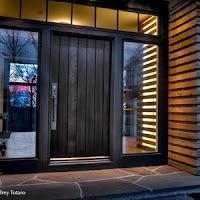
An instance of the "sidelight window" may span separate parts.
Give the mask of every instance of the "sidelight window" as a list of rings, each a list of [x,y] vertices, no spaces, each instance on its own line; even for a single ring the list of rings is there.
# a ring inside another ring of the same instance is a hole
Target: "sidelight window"
[[[123,72],[123,111],[122,150],[123,154],[140,153],[153,152],[157,151],[157,109],[157,89],[158,69],[158,46],[153,44],[147,44],[132,42],[124,42],[124,49]]]
[[[9,158],[28,158],[36,156],[36,123],[37,119],[36,115],[37,103],[37,90],[38,68],[38,32],[23,31],[8,29],[0,29],[0,159]]]

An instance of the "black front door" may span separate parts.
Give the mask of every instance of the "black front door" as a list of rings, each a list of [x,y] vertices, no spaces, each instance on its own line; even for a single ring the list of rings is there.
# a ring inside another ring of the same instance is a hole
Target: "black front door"
[[[51,45],[51,119],[51,158],[89,157],[94,156],[109,156],[109,128],[110,76],[111,52],[111,44],[109,40],[71,36],[53,35]]]

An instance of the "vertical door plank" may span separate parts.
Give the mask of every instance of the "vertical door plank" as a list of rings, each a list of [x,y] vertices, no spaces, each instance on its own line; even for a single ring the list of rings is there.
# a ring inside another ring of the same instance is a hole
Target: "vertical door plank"
[[[102,124],[103,120],[103,73],[104,55],[104,41],[102,40],[96,40],[96,73],[95,78],[96,76],[95,83],[95,153],[98,154],[102,154],[103,148],[103,128],[102,130],[103,122]]]
[[[58,117],[57,121],[58,125],[58,151],[59,157],[67,157],[67,138],[68,140],[67,133],[67,122],[68,114],[67,116],[68,106],[68,74],[69,62],[68,58],[69,54],[68,49],[69,51],[68,45],[69,47],[69,38],[65,36],[61,36],[60,39],[60,56],[59,61],[60,59],[59,66],[59,76],[58,89],[59,87],[58,94]]]
[[[105,41],[104,50],[104,68],[103,79],[104,83],[103,84],[104,88],[103,103],[103,155],[108,155],[109,151],[109,118],[111,117],[109,117],[110,95],[110,49],[110,43],[109,41]]]
[[[54,36],[56,35],[52,36],[51,45],[51,83],[56,82],[58,82],[58,76],[59,58],[59,45],[60,41],[59,36]],[[58,144],[57,131],[51,131],[51,143],[50,147],[51,151],[51,157],[57,157],[58,151]],[[51,110],[52,108],[52,101],[51,103]],[[51,113],[51,120],[52,118],[52,111]]]
[[[86,64],[87,66],[86,59],[86,45],[87,39],[83,38],[79,38],[78,53],[78,88],[77,115],[77,156],[86,156],[85,151],[86,142],[85,133],[85,125],[86,121],[85,117],[86,113]]]
[[[93,155],[94,145],[94,132],[95,134],[94,125],[95,120],[94,111],[94,102],[95,84],[95,40],[93,39],[88,39],[87,42],[87,89],[86,94],[87,92],[86,99],[86,154],[89,156]]]
[[[70,41],[69,48],[69,80],[68,85],[69,83],[68,98],[68,157],[73,157],[76,155],[76,151],[77,135],[76,136],[77,128],[77,67],[78,47],[78,39],[74,37],[71,37],[69,41]]]

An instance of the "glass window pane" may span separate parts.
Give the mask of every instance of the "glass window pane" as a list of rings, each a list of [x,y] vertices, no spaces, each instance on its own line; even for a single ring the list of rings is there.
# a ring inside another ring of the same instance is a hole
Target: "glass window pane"
[[[138,32],[138,13],[129,12],[123,11],[119,11],[118,28],[119,30],[133,32]]]
[[[37,94],[38,60],[38,33],[34,32],[8,29],[0,29],[0,159],[9,158],[28,158],[36,156],[36,122]],[[3,148],[6,147],[6,150]]]
[[[157,78],[158,56],[158,47],[155,45],[138,43],[130,42],[124,42],[124,55],[123,78],[123,143],[123,154],[138,153],[152,152],[157,151]]]
[[[32,1],[28,0],[22,0],[22,19],[29,19],[33,20],[46,21],[46,0],[36,0]]]
[[[71,3],[62,2],[50,1],[48,3],[48,22],[62,23],[66,23],[71,24]]]
[[[156,16],[144,14],[139,14],[139,32],[146,34],[154,35],[158,35],[158,17]]]
[[[19,18],[20,8],[20,0],[0,0],[0,16],[11,17],[15,18]]]
[[[95,17],[94,18],[95,14],[95,8],[91,6],[87,6],[75,4],[73,6],[73,13],[72,24],[77,25],[85,26],[89,26],[94,27]]]
[[[117,28],[117,10],[115,10],[104,8],[98,8],[97,6],[96,11],[96,27],[99,28],[112,29],[116,30]]]

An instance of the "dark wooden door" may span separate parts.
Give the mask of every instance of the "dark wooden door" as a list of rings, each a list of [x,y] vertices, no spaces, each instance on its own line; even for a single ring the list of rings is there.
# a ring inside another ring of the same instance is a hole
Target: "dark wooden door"
[[[109,120],[110,80],[111,47],[110,40],[107,40],[70,36],[54,35],[52,39],[51,52],[51,84],[57,83],[57,101],[52,97],[51,109],[51,121],[54,120],[54,127],[51,133],[51,158],[85,157],[94,156],[109,156]]]

